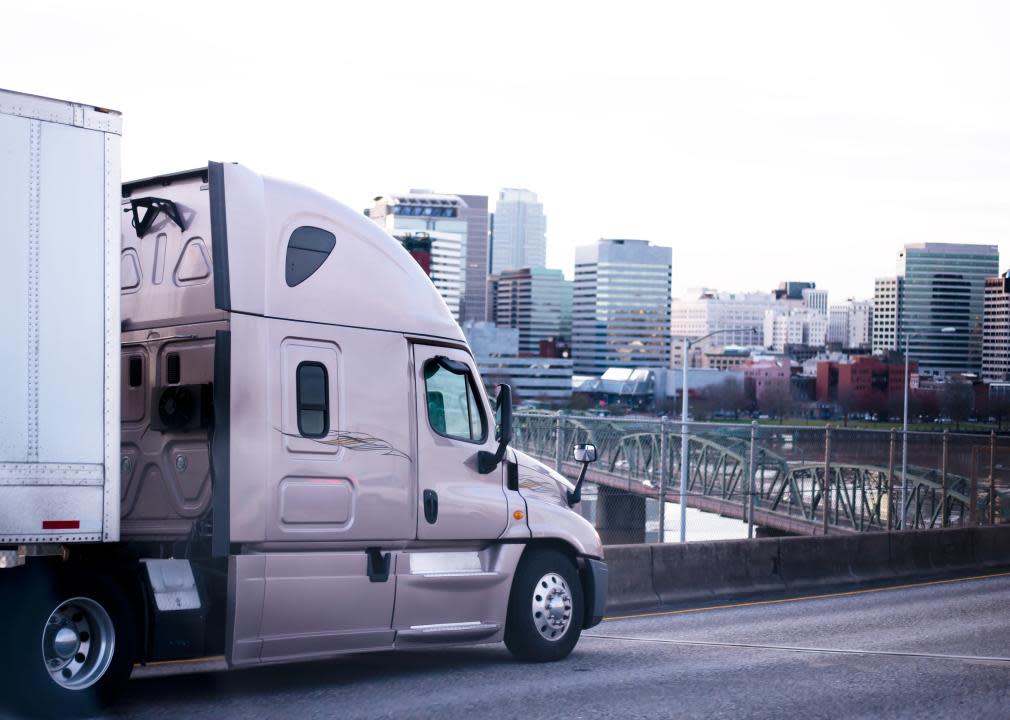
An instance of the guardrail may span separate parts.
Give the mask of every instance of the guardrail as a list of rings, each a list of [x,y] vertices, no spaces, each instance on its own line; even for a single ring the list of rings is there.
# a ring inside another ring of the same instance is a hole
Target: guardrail
[[[793,593],[865,583],[870,584],[970,573],[985,573],[1010,566],[1010,524],[1006,526],[899,532],[887,532],[811,537],[766,538],[754,540],[666,544],[615,545],[605,548],[609,572],[608,614],[660,605],[711,603],[785,592]]]
[[[993,434],[909,432],[906,486],[902,493],[901,453],[904,438],[898,429],[868,430],[829,426],[773,425],[681,422],[662,418],[606,417],[537,411],[515,412],[515,446],[573,478],[579,469],[569,456],[575,443],[595,443],[599,458],[587,476],[600,490],[591,512],[606,544],[672,539],[666,511],[655,512],[655,521],[648,519],[646,500],[658,500],[660,508],[679,500],[682,479],[686,480],[686,506],[749,522],[752,536],[754,526],[792,534],[850,533],[901,528],[901,498],[904,494],[904,529],[978,526],[1010,522],[1010,438]],[[682,473],[682,445],[687,444],[686,473]]]

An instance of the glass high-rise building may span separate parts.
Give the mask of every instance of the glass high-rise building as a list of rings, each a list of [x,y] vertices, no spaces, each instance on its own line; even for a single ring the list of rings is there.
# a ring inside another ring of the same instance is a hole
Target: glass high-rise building
[[[484,321],[487,317],[487,284],[488,278],[490,230],[488,204],[488,197],[483,195],[457,194],[466,206],[460,210],[460,216],[467,222],[467,234],[465,251],[464,288],[460,314],[462,321]]]
[[[519,354],[538,355],[540,340],[557,339],[563,336],[563,323],[566,304],[570,306],[570,301],[566,296],[566,281],[561,270],[545,268],[522,268],[491,276],[489,295],[493,304],[490,317],[497,326],[517,329],[519,333]]]
[[[644,240],[600,239],[596,244],[577,247],[572,310],[572,354],[576,373],[601,375],[610,367],[667,367],[670,359],[671,345],[670,325],[671,315],[672,249],[656,246]]]
[[[542,267],[546,266],[546,216],[535,192],[524,189],[501,189],[495,208],[491,247],[491,273],[497,275],[507,270]]]
[[[982,361],[982,340],[983,310],[986,278],[999,274],[998,246],[946,243],[907,244],[898,259],[898,273],[902,278],[898,311],[896,349],[903,352],[907,336],[910,357],[918,361],[921,373],[941,376],[947,373],[980,373]],[[942,328],[954,327],[953,333],[943,333]]]

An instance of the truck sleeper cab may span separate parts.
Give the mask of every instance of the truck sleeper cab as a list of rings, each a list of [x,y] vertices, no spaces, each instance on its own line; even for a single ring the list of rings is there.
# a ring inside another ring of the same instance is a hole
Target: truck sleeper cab
[[[0,581],[22,581],[36,593],[38,610],[25,611],[25,644],[43,639],[42,666],[19,670],[35,695],[60,708],[88,698],[104,701],[135,662],[223,653],[232,667],[326,657],[347,652],[502,641],[521,659],[540,661],[564,658],[585,628],[600,622],[606,602],[606,570],[599,535],[566,501],[569,482],[496,436],[510,410],[508,395],[493,408],[459,327],[423,270],[395,240],[361,214],[304,187],[259,176],[239,164],[210,163],[206,168],[124,184],[122,189],[120,538],[116,544],[65,546],[63,561],[32,561]],[[118,639],[104,656],[97,648],[101,633]]]

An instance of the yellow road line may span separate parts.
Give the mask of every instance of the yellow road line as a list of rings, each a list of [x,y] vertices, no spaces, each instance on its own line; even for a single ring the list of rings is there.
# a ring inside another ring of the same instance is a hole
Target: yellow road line
[[[674,610],[604,617],[604,622],[629,619],[665,616],[757,606],[816,600],[859,595],[946,584],[1010,576],[1010,571],[991,574],[921,582],[857,590],[779,599],[763,600]]]

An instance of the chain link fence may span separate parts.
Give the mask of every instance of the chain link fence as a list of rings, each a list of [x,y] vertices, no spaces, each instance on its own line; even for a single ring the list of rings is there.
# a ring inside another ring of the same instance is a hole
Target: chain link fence
[[[606,544],[750,537],[773,534],[819,534],[1010,523],[1010,437],[994,433],[930,432],[847,428],[843,426],[692,422],[650,417],[606,417],[537,411],[516,411],[514,446],[574,479],[581,468],[571,455],[574,444],[596,444],[598,460],[589,469],[580,512],[598,528]]]

